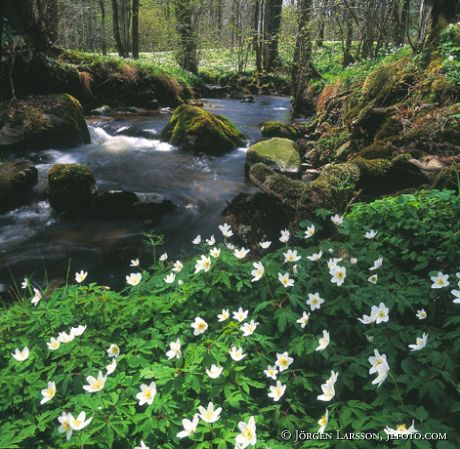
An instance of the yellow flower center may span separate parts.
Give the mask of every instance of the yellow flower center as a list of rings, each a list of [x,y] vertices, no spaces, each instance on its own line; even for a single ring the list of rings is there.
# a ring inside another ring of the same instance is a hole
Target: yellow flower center
[[[152,394],[151,390],[148,390],[144,392],[144,394],[145,398],[149,400],[152,399]]]
[[[253,435],[252,429],[248,426],[247,426],[242,433],[245,438],[252,441]]]
[[[402,432],[407,430],[407,428],[405,424],[402,424],[398,425],[396,429],[398,432]]]
[[[322,416],[320,420],[319,421],[319,425],[323,427],[324,426],[326,426],[328,421],[327,420],[326,416]]]
[[[287,367],[288,365],[288,360],[285,358],[281,358],[283,359],[280,359],[279,363],[281,367]]]
[[[94,389],[102,389],[103,387],[103,381],[101,379],[97,379],[93,384],[94,385],[92,385]]]

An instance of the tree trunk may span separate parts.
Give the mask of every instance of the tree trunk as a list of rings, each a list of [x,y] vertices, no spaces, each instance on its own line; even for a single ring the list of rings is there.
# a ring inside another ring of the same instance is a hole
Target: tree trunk
[[[458,0],[422,0],[420,16],[420,35],[418,48],[420,52],[422,50],[428,45],[430,47],[434,46],[438,39],[440,31],[447,23],[451,23],[455,21],[459,9]]]
[[[308,108],[305,102],[305,94],[312,71],[312,65],[311,61],[312,55],[312,46],[310,26],[312,0],[299,0],[298,5],[298,30],[296,39],[296,43],[293,61],[292,78],[292,89],[293,93],[292,106],[292,110],[295,115],[304,111]]]
[[[113,32],[116,45],[117,51],[120,57],[126,57],[126,52],[122,42],[120,31],[119,22],[119,17],[118,0],[112,0],[112,12]]]
[[[175,0],[175,11],[177,22],[177,29],[180,39],[180,48],[177,57],[178,62],[181,67],[191,72],[196,74],[198,70],[197,45],[197,39],[193,21],[193,9],[192,0]]]
[[[99,0],[99,5],[101,14],[100,29],[101,48],[103,55],[106,55],[107,53],[106,35],[105,28],[105,20],[106,16],[104,0]]]
[[[270,0],[269,4],[270,10],[270,15],[269,13],[270,21],[268,27],[267,40],[266,44],[268,47],[268,56],[265,65],[264,69],[270,71],[275,65],[279,65],[280,63],[278,47],[279,41],[279,34],[281,26],[281,18],[282,14],[283,0]]]
[[[262,5],[263,0],[256,0],[254,12],[254,46],[256,58],[256,68],[258,72],[262,71],[262,38],[261,21],[261,14],[263,3]]]
[[[132,24],[132,55],[134,59],[139,59],[139,0],[133,0]]]
[[[345,6],[345,12],[344,10],[345,18],[345,33],[343,45],[343,56],[342,65],[345,67],[349,65],[353,62],[353,58],[351,54],[352,45],[353,39],[353,21],[351,8],[355,7],[353,6],[353,0],[349,0],[351,1]]]

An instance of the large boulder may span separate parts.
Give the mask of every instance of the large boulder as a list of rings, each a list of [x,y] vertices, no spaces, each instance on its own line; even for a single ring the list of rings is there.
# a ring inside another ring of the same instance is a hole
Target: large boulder
[[[13,209],[20,206],[26,202],[29,194],[36,183],[38,174],[37,169],[29,161],[19,160],[15,160],[0,164],[0,213]]]
[[[161,133],[161,139],[181,148],[192,151],[217,154],[229,151],[244,144],[244,137],[240,131],[224,116],[214,114],[196,106],[188,105],[182,105],[176,109],[171,119]]]
[[[264,193],[259,192],[254,194],[241,193],[229,203],[222,213],[223,220],[230,224],[236,235],[244,245],[255,247],[262,241],[276,241],[280,230],[289,226],[290,219],[286,209],[280,203]]]
[[[292,126],[282,122],[276,121],[264,121],[261,126],[261,132],[263,137],[269,138],[276,137],[285,138],[293,140],[297,139],[297,133],[296,129]]]
[[[289,173],[298,173],[301,167],[301,159],[299,153],[293,141],[288,139],[275,137],[269,140],[262,141],[250,146],[246,154],[246,165],[248,169],[253,165],[259,163],[264,163],[275,171]]]
[[[50,148],[70,147],[91,142],[88,130],[80,103],[72,96],[64,94],[57,94],[53,95],[40,95],[0,103],[0,152],[7,151],[20,151],[24,150]]]
[[[49,189],[49,202],[55,211],[71,215],[80,215],[91,208],[93,197],[96,191],[96,181],[91,171],[86,165],[76,164],[58,164],[51,168],[48,175]]]
[[[264,192],[282,204],[297,217],[311,217],[318,208],[324,208],[338,211],[343,210],[353,195],[360,178],[360,170],[356,165],[351,163],[331,164],[324,166],[318,178],[308,183],[292,179],[282,174],[277,173],[262,162],[251,167],[249,174],[250,180]]]

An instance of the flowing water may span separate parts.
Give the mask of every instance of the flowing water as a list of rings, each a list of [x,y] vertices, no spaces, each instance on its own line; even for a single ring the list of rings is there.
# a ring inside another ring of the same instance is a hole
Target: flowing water
[[[103,118],[88,117],[88,123],[92,140],[91,144],[63,150],[50,149],[28,154],[39,170],[39,181],[30,204],[0,216],[0,293],[9,287],[13,277],[18,281],[25,275],[33,275],[35,280],[63,278],[71,260],[71,273],[82,268],[90,272],[89,280],[114,285],[123,280],[131,259],[139,257],[146,265],[152,262],[151,249],[144,244],[144,232],[157,232],[165,235],[165,249],[175,257],[190,251],[192,239],[199,233],[205,238],[218,233],[217,228],[224,205],[239,193],[255,190],[244,178],[245,146],[222,156],[210,156],[187,153],[157,140],[156,136],[171,117],[168,112],[157,112],[145,116],[128,115]],[[47,172],[55,163],[86,163],[94,173],[99,189],[120,189],[144,193],[157,192],[175,202],[176,208],[159,223],[149,223],[127,219],[103,221],[94,219],[70,220],[55,216],[45,198]],[[248,138],[248,144],[260,138],[260,122],[267,120],[289,120],[289,98],[259,96],[254,103],[242,103],[238,100],[220,99],[205,100],[205,107],[213,112],[223,114],[233,121]]]

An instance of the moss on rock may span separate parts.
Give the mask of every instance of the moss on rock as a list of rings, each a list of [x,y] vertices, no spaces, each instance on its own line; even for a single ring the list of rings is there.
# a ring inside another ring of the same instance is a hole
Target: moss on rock
[[[38,172],[31,162],[22,160],[16,160],[0,164],[0,213],[18,207],[26,202],[34,186],[37,182]]]
[[[37,149],[53,147],[69,147],[90,142],[89,132],[85,121],[80,103],[73,96],[62,94],[48,95],[33,96],[0,104],[0,151],[7,151]]]
[[[434,178],[432,187],[439,189],[447,189],[452,190],[459,191],[460,187],[460,163],[456,163],[451,165],[440,170]]]
[[[296,173],[300,170],[301,165],[301,161],[299,153],[293,141],[288,139],[275,137],[269,140],[262,141],[250,146],[246,154],[246,165],[249,167],[257,163],[262,162],[274,169],[276,171]]]
[[[276,121],[266,121],[262,123],[261,130],[262,136],[267,138],[271,138],[276,137],[289,139],[294,140],[297,138],[297,133],[296,129],[292,126],[282,122]]]
[[[50,204],[56,211],[72,215],[78,215],[90,209],[93,196],[96,191],[96,184],[95,179],[91,171],[86,165],[76,164],[57,164],[50,169],[48,177],[49,187],[48,192]]]
[[[180,105],[176,110],[168,123],[161,133],[161,139],[175,145],[187,150],[215,154],[226,152],[244,144],[244,136],[235,126],[232,122],[222,115],[213,114],[199,107],[190,105]]]

